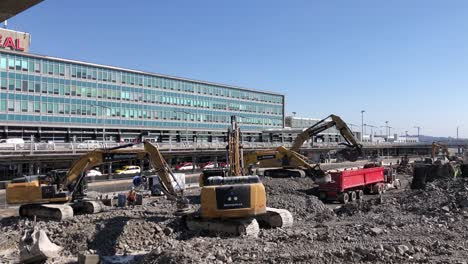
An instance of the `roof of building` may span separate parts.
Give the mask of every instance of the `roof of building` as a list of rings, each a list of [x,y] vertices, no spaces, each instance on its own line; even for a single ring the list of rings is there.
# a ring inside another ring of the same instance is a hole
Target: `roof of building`
[[[4,0],[0,1],[0,22],[2,22],[8,19],[29,8],[43,1],[44,0]]]
[[[230,85],[223,84],[204,81],[186,78],[167,75],[137,70],[128,69],[119,67],[87,62],[68,59],[53,57],[44,55],[29,53],[14,51],[4,50],[0,50],[0,54],[2,52],[12,54],[26,56],[35,57],[35,58],[52,60],[69,63],[81,64],[87,66],[105,68],[109,69],[129,72],[139,74],[150,75],[150,76],[167,78],[177,80],[191,82],[202,83],[208,85],[213,85],[233,89],[252,92],[261,93],[269,95],[285,96],[284,94],[268,91],[263,90],[259,90]]]

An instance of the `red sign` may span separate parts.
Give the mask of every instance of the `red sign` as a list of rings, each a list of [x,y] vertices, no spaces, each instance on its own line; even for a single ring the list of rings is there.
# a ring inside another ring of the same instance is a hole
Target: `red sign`
[[[0,47],[5,48],[10,48],[13,50],[20,51],[24,51],[24,47],[23,49],[20,45],[20,39],[15,39],[14,41],[12,37],[6,37],[4,41],[3,42],[3,38],[0,34]]]

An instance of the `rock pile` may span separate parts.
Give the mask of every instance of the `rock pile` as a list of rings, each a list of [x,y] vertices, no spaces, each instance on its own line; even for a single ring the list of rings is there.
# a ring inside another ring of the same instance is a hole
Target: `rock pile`
[[[115,209],[95,215],[81,215],[72,220],[60,223],[38,221],[38,225],[46,231],[51,241],[64,248],[62,258],[76,257],[79,252],[107,255],[147,251],[147,255],[140,260],[140,264],[153,263],[282,263],[305,262],[318,263],[367,262],[378,263],[427,262],[464,263],[468,257],[468,243],[466,239],[468,220],[468,179],[441,180],[428,183],[425,190],[400,189],[386,192],[382,197],[369,195],[360,203],[351,203],[333,210],[339,204],[325,204],[309,194],[314,185],[310,179],[295,178],[291,179],[263,179],[268,195],[268,206],[287,209],[293,213],[295,222],[292,229],[261,229],[258,238],[240,237],[224,237],[187,231],[181,220],[172,215],[173,204],[163,199],[154,200],[142,207]],[[14,249],[15,245],[10,241],[19,241],[19,234],[27,222],[16,218],[0,220],[0,230],[5,238],[0,238],[0,262],[11,262],[11,257],[1,253]],[[9,244],[1,243],[6,237],[10,240]]]

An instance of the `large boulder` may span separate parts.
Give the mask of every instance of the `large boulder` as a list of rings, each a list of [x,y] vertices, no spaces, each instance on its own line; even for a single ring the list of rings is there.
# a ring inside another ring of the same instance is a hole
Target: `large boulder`
[[[61,247],[51,242],[44,231],[39,229],[35,227],[36,228],[26,230],[21,238],[19,245],[20,253],[20,263],[40,263],[50,258],[56,257],[62,249]]]

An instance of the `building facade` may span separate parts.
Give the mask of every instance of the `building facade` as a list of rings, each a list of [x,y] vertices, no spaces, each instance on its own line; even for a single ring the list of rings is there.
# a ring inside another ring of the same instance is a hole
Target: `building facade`
[[[102,139],[105,128],[106,140],[121,141],[126,138],[131,138],[142,131],[149,131],[157,141],[220,141],[230,121],[230,115],[237,115],[242,128],[254,140],[261,141],[261,130],[268,128],[283,128],[284,110],[284,95],[149,73],[107,66],[11,51],[0,50],[0,123],[2,127],[3,137],[21,137],[28,139],[32,136],[36,140],[79,141],[90,139]]]

